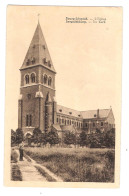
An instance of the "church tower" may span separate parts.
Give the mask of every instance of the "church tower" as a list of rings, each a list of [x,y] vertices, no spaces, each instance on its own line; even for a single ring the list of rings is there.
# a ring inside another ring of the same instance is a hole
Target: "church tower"
[[[49,131],[51,127],[55,123],[56,117],[56,112],[55,91],[55,75],[56,73],[46,44],[41,28],[40,24],[38,22],[38,24],[31,42],[23,63],[21,68],[20,69],[21,75],[20,96],[18,102],[18,127],[22,129],[24,133],[31,132],[31,134],[35,127],[36,128],[40,128],[41,131]]]

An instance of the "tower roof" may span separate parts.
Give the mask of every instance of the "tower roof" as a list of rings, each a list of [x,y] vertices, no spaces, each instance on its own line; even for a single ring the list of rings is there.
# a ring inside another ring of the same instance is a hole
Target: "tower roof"
[[[38,25],[37,26],[33,37],[28,50],[23,63],[21,69],[22,69],[38,65],[41,65],[45,67],[50,70],[55,72],[55,70],[49,53],[45,39],[39,22],[38,21]]]
[[[49,91],[46,98],[46,102],[51,103],[52,101]]]

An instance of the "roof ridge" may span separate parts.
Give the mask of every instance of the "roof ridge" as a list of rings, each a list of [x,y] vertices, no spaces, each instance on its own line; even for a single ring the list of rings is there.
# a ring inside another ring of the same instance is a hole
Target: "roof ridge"
[[[79,113],[84,112],[93,111],[97,111],[98,109],[101,111],[104,110],[110,110],[110,107],[109,109],[105,108],[107,109],[100,109],[99,108],[97,109],[87,110],[83,111],[79,111],[75,109],[70,108],[62,105],[57,104],[57,106],[59,106],[60,108],[60,106],[65,108],[68,109],[73,110],[77,112],[81,112]]]
[[[99,109],[99,110],[110,110],[110,108],[108,109],[100,109],[98,107],[98,109],[94,109],[90,110],[80,111],[80,112],[93,111],[97,111]]]
[[[81,112],[75,109],[72,109],[68,107],[57,104],[57,106],[59,106],[72,110],[79,112]]]

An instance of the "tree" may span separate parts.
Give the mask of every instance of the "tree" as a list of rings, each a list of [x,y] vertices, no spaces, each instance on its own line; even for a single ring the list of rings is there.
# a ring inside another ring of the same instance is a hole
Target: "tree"
[[[80,146],[84,146],[88,145],[86,132],[84,131],[83,130],[80,134],[80,138],[79,136],[80,139],[79,140]]]
[[[76,138],[75,134],[69,131],[70,132],[66,132],[64,136],[64,143],[68,145],[75,144],[76,142]]]
[[[105,143],[106,147],[113,148],[115,148],[115,129],[114,128],[112,129],[107,132],[106,131],[105,138]]]
[[[39,141],[41,147],[41,144],[46,145],[47,141],[47,134],[45,133],[41,133],[39,136],[38,143]]]
[[[47,138],[46,139],[47,141],[51,146],[59,143],[59,137],[56,131],[51,131],[47,133]]]
[[[35,128],[33,131],[33,134],[35,137],[39,135],[40,133],[41,135],[41,130],[39,128]]]
[[[39,142],[41,146],[40,140],[42,132],[41,131],[39,128],[35,128],[33,131],[33,135],[32,138],[34,142],[34,143],[38,145]]]
[[[89,137],[90,148],[101,148],[102,147],[104,142],[103,143],[104,139],[104,134],[98,133],[92,133],[94,134],[90,134]]]
[[[18,128],[16,131],[16,143],[19,144],[23,141],[23,134],[24,136],[22,129]]]

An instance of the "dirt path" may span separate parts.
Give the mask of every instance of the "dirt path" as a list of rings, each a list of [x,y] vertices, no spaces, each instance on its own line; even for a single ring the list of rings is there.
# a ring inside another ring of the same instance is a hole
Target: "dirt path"
[[[63,180],[59,177],[57,176],[45,167],[37,163],[27,155],[28,158],[26,159],[24,156],[23,161],[18,161],[18,163],[22,176],[22,180],[25,181],[48,181],[50,180],[46,179],[46,177],[42,175],[41,174],[36,168],[36,166],[41,168],[44,172],[57,182],[63,182]],[[18,154],[19,156],[19,151],[17,150],[16,150]]]
[[[59,182],[63,182],[63,180],[59,177],[57,176],[49,170],[44,166],[41,165],[37,163],[32,159],[29,157],[29,158],[31,161],[33,165],[38,166],[43,169],[46,173],[54,179],[55,179],[55,181]]]
[[[28,160],[24,158],[24,161],[19,161],[19,163],[18,163],[22,176],[22,181],[47,181],[45,177],[43,177],[31,163],[27,161]]]

